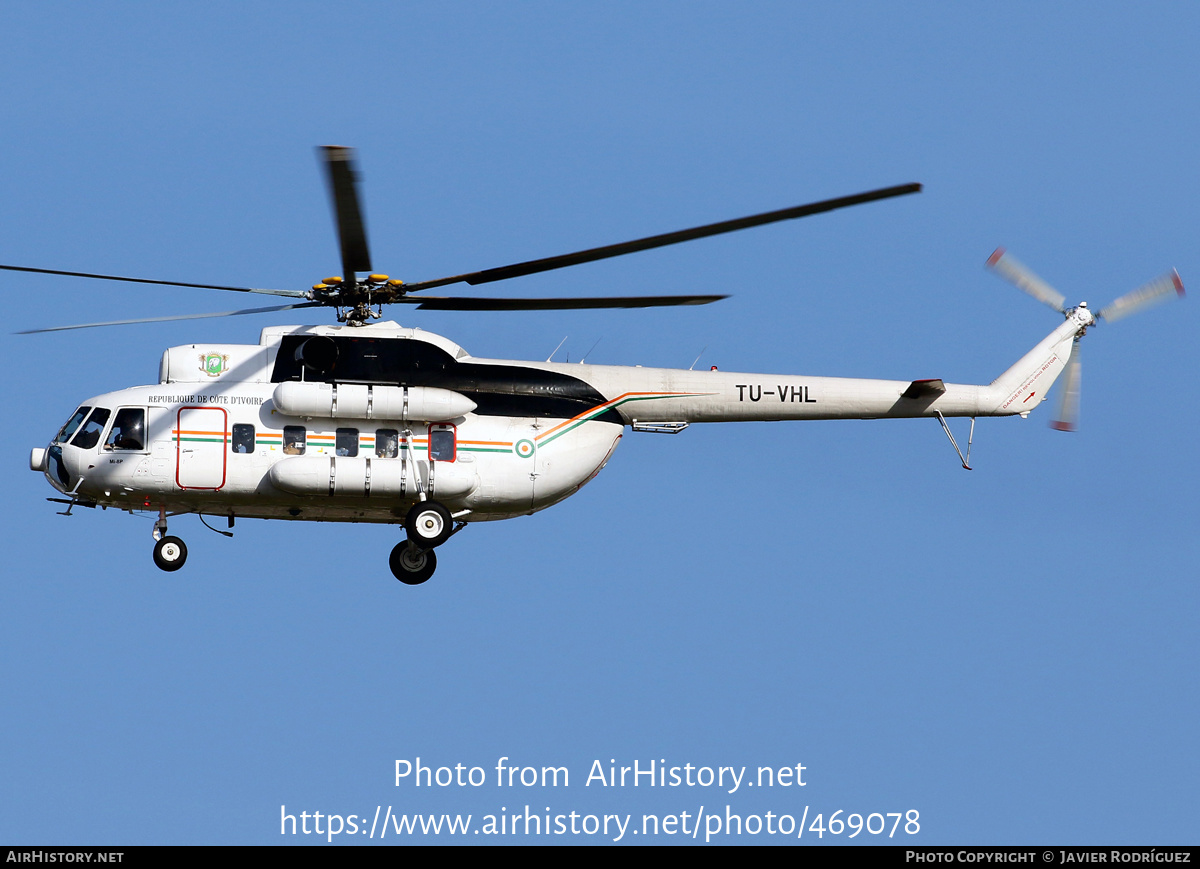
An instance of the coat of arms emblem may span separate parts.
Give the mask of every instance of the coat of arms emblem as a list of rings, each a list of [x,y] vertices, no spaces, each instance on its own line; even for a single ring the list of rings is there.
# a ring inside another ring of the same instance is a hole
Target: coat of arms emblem
[[[207,375],[211,377],[217,377],[227,370],[229,355],[214,353],[208,353],[200,356],[201,370]]]

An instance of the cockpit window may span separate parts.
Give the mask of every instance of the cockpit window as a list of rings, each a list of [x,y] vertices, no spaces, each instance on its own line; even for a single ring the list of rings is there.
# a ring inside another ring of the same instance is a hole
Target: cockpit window
[[[117,411],[115,420],[105,443],[105,448],[111,450],[145,450],[144,423],[145,410],[141,408],[122,408]]]
[[[111,412],[106,408],[97,407],[92,412],[86,422],[75,436],[71,442],[73,446],[85,449],[91,449],[95,447],[108,420]]]
[[[60,430],[54,439],[52,443],[66,443],[74,433],[91,409],[89,406],[83,406],[78,409]]]

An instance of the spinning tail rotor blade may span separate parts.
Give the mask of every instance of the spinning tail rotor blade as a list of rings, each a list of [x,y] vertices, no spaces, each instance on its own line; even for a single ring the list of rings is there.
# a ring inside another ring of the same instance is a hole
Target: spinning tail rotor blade
[[[325,146],[319,149],[326,168],[338,231],[344,279],[352,285],[355,283],[355,272],[371,272],[370,259],[357,189],[358,174],[355,166],[353,149],[339,146]]]
[[[1098,312],[1097,316],[1110,322],[1114,322],[1129,315],[1167,300],[1173,295],[1182,298],[1185,294],[1183,285],[1177,271],[1172,271],[1117,299]]]
[[[1050,426],[1058,431],[1075,431],[1078,426],[1080,402],[1081,372],[1080,339],[1076,338],[1062,378],[1057,409]]]
[[[1002,247],[997,249],[986,262],[989,268],[1037,300],[1053,308],[1061,313],[1065,312],[1065,296],[1058,292],[1024,265],[1010,255]]]

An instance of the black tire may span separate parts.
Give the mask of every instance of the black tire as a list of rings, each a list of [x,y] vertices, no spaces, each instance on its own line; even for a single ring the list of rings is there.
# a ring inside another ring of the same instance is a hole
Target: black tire
[[[433,549],[427,550],[412,546],[408,541],[396,545],[391,552],[389,563],[392,573],[400,582],[410,585],[419,585],[429,579],[435,573],[437,560]]]
[[[414,505],[407,515],[405,523],[408,540],[416,546],[423,549],[432,549],[444,543],[453,532],[453,521],[448,510],[438,502],[427,500]]]
[[[180,538],[172,536],[165,536],[156,542],[153,552],[154,563],[163,571],[172,572],[181,568],[185,563],[187,556],[187,547]]]

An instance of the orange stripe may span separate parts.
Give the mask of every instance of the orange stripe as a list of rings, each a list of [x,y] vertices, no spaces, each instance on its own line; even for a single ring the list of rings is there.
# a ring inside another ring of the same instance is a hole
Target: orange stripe
[[[540,440],[552,434],[562,428],[582,418],[593,414],[628,397],[655,395],[664,397],[678,395],[690,395],[694,393],[682,392],[665,392],[649,391],[645,392],[628,392],[582,413],[537,436],[534,440]]]

